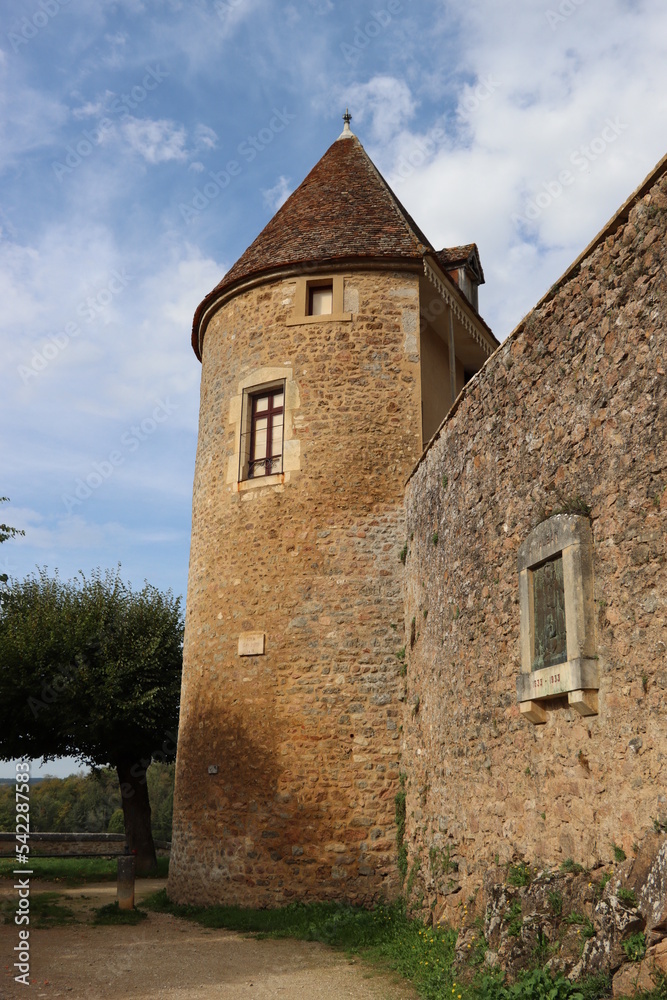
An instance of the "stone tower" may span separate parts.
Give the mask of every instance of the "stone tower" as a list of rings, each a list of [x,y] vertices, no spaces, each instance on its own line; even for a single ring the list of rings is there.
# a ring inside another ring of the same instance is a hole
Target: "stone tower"
[[[403,692],[403,608],[404,484],[422,450],[466,380],[497,346],[476,310],[476,290],[483,277],[475,245],[436,252],[377,171],[346,121],[344,131],[252,244],[195,312],[192,344],[202,364],[200,423],[195,477],[181,713],[169,893],[174,901],[274,905],[299,898],[369,901],[398,891],[394,797],[398,786]]]

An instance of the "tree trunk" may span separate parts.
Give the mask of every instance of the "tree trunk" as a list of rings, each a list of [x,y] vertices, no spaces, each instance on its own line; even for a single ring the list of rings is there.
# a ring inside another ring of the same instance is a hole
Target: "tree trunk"
[[[151,826],[151,813],[145,767],[135,760],[124,760],[117,763],[116,768],[120,785],[126,838],[130,852],[136,856],[136,875],[147,875],[157,870],[157,861]]]

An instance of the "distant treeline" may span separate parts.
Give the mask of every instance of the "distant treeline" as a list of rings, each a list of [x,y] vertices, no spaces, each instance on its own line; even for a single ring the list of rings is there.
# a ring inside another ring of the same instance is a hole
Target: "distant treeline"
[[[30,829],[34,832],[98,832],[124,833],[124,828],[120,792],[117,774],[113,769],[102,769],[95,773],[60,778],[46,777],[30,787]],[[175,764],[153,763],[147,771],[153,835],[156,840],[171,841]],[[16,819],[14,783],[0,785],[0,832],[14,832]]]

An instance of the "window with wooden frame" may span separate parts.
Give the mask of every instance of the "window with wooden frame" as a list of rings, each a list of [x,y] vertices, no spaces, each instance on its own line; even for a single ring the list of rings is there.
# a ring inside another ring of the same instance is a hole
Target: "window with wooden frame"
[[[283,472],[284,382],[277,386],[248,393],[248,430],[247,465],[241,478],[251,479],[278,474]]]
[[[301,276],[296,279],[293,310],[292,315],[286,321],[287,326],[331,322],[346,322],[352,320],[352,312],[344,312],[344,278],[342,274],[335,275],[316,275],[309,277]]]
[[[313,316],[323,316],[333,314],[333,282],[325,284],[308,286],[308,315]]]
[[[234,445],[227,458],[225,480],[232,490],[241,492],[269,487],[283,489],[293,475],[301,470],[300,442],[297,436],[297,426],[301,422],[296,414],[300,407],[299,389],[293,377],[293,370],[287,363],[279,366],[263,366],[247,373],[238,384],[236,394],[229,399],[228,421]]]

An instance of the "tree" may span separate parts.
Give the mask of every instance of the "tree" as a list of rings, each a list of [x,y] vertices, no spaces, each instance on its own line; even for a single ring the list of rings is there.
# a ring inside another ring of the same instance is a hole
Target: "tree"
[[[3,523],[0,523],[0,544],[11,538],[26,534],[23,530],[14,528]],[[7,583],[8,579],[8,574],[0,574],[0,583]],[[8,497],[0,497],[0,503],[8,502]]]
[[[156,867],[146,773],[151,760],[169,761],[175,758],[182,659],[183,619],[179,599],[145,584],[137,593],[121,580],[118,572],[95,573],[65,582],[42,571],[19,582],[12,581],[0,594],[0,758],[74,756],[92,767],[115,767],[120,785],[126,835],[130,849],[137,854],[137,873],[145,873]]]

